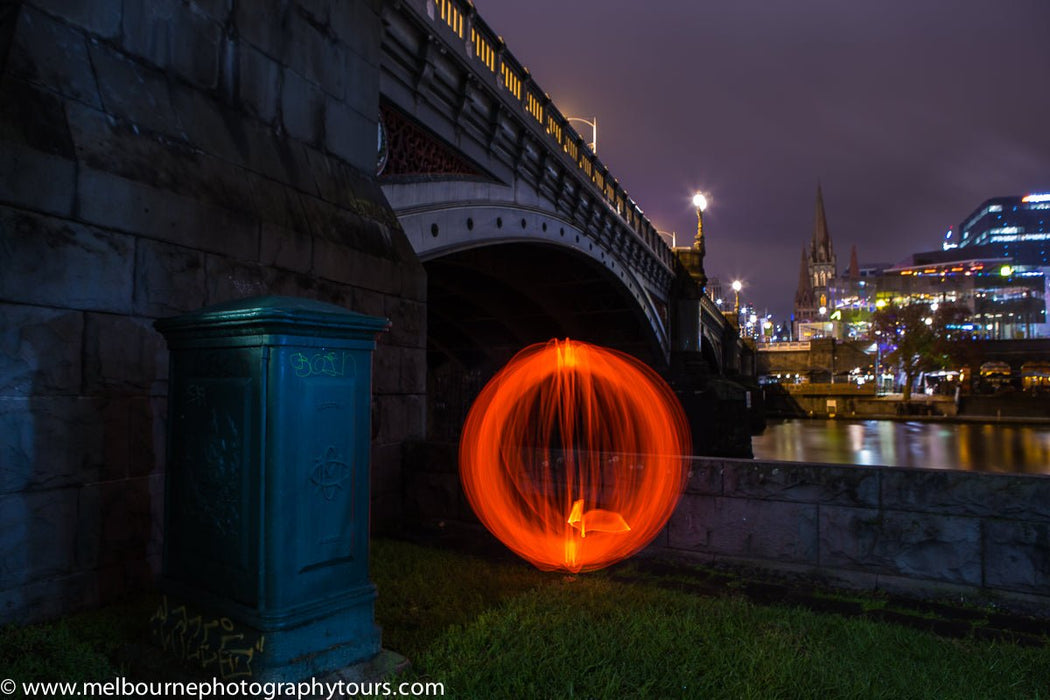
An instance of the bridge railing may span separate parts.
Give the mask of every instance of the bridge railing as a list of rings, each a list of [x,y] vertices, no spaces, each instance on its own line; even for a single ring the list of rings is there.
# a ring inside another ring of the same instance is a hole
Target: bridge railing
[[[470,0],[426,0],[433,8],[433,19],[442,21],[459,37],[482,66],[494,75],[497,83],[518,103],[521,109],[545,131],[554,151],[561,151],[567,156],[622,220],[668,268],[673,267],[673,254],[653,225],[636,204],[553,103],[550,98],[531,77],[528,70],[510,53],[503,41],[479,16]]]

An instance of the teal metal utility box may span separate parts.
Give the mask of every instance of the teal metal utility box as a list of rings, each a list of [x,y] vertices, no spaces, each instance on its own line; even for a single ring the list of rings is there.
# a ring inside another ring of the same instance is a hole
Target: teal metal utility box
[[[257,297],[209,307],[187,315],[156,321],[171,351],[163,570],[167,596],[151,622],[154,636],[162,647],[217,677],[292,680],[319,674],[370,658],[380,651],[380,633],[374,622],[375,589],[368,571],[370,473],[371,359],[377,333],[388,329],[388,321],[312,300],[286,297]]]

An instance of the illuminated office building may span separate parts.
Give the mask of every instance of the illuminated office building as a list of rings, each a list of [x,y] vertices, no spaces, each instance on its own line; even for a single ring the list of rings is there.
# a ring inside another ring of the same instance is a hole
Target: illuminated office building
[[[943,250],[974,248],[985,248],[996,257],[1009,258],[1022,257],[1026,259],[1026,264],[1050,265],[1050,257],[1046,256],[1050,237],[1050,193],[989,199],[968,216],[957,229],[949,230],[942,245]]]

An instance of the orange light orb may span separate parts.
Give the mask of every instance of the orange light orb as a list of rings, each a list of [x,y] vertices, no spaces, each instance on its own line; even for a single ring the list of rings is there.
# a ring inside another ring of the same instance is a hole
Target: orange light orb
[[[530,346],[516,355],[484,388],[467,415],[460,446],[460,473],[467,499],[484,525],[508,547],[540,569],[576,572],[599,569],[633,554],[650,542],[668,520],[684,487],[690,446],[689,429],[683,410],[670,388],[652,369],[626,354],[569,339]]]

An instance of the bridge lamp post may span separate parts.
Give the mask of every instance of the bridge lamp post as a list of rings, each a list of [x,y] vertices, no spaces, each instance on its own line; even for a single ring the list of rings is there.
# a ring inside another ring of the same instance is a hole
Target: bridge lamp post
[[[589,120],[577,117],[566,117],[566,120],[570,122],[575,121],[581,122],[591,127],[592,133],[592,141],[588,145],[594,155],[597,155],[597,118],[593,117]]]
[[[742,283],[738,280],[734,280],[731,286],[734,292],[735,297],[734,308],[734,313],[739,317],[740,303],[739,305],[740,297],[740,292],[742,288]]]
[[[702,193],[698,192],[693,195],[692,202],[696,210],[698,220],[697,231],[694,243],[694,247],[703,252],[704,250],[704,243],[702,225],[703,212],[707,209],[707,199]]]

